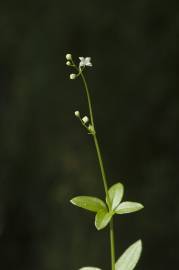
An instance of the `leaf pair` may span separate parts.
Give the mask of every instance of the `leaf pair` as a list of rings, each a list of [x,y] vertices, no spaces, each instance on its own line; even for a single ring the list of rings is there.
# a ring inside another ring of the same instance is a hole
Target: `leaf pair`
[[[139,203],[127,201],[121,203],[122,198],[123,198],[124,191],[124,187],[121,183],[117,183],[112,186],[111,187],[108,192],[109,196],[110,202],[108,202],[108,198],[106,198],[106,201],[110,210],[117,214],[125,214],[130,213],[141,210],[143,207],[143,205]]]
[[[72,199],[71,203],[77,206],[90,211],[96,212],[95,221],[95,225],[98,230],[100,230],[106,227],[114,214],[125,214],[134,212],[138,211],[143,208],[143,205],[139,203],[126,201],[121,203],[121,201],[123,197],[124,192],[124,188],[122,184],[121,183],[117,183],[110,187],[108,191],[108,196],[106,196],[106,203],[100,199],[95,197],[87,196],[78,196]]]
[[[131,245],[121,256],[117,261],[115,265],[115,270],[133,270],[138,262],[140,258],[142,250],[142,244],[141,240],[138,240],[138,241]],[[94,267],[83,267],[78,270],[101,270],[101,269]]]
[[[87,196],[77,196],[71,200],[71,203],[77,206],[90,211],[95,212],[96,212],[95,221],[95,225],[98,230],[99,230],[105,227],[109,222],[112,216],[108,211],[106,204],[100,199],[95,197]]]

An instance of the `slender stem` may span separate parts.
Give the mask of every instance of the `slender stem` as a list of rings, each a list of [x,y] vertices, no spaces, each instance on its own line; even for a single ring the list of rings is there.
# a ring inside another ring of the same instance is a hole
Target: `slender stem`
[[[90,95],[88,87],[84,76],[82,72],[81,73],[82,80],[84,84],[88,102],[89,111],[91,123],[94,129],[93,137],[96,150],[99,163],[102,176],[103,184],[105,192],[105,194],[109,203],[110,203],[110,200],[108,192],[108,187],[106,175],[104,167],[101,153],[97,137],[94,124],[94,121],[92,108]],[[115,270],[115,248],[114,235],[113,218],[112,216],[110,223],[110,238],[111,256],[111,270]]]
[[[81,76],[84,84],[87,97],[89,110],[91,122],[94,128],[94,121],[92,107],[91,99],[88,87],[84,76],[82,72],[81,71]]]
[[[97,153],[98,158],[100,166],[102,177],[104,185],[105,192],[109,202],[110,202],[109,198],[108,189],[107,183],[106,176],[104,168],[101,154],[97,138],[96,133],[93,136]],[[110,223],[110,238],[111,256],[111,270],[115,270],[115,250],[114,233],[113,218],[112,216]]]
[[[114,232],[113,217],[110,222],[110,238],[111,254],[111,269],[114,270],[115,270],[115,245],[114,236]]]
[[[97,155],[99,163],[102,176],[104,188],[106,196],[110,202],[108,192],[108,188],[106,176],[103,163],[102,157],[99,145],[97,138],[96,132],[96,130],[93,135],[93,139],[94,139],[95,146],[97,153]],[[85,88],[87,96],[88,103],[90,116],[90,119],[94,129],[95,129],[94,125],[94,121],[92,107],[90,95],[88,87],[84,76],[82,72],[81,75]]]
[[[109,199],[108,188],[106,176],[103,164],[103,162],[100,149],[99,146],[99,145],[96,134],[94,134],[93,137],[97,153],[97,155],[99,163],[102,176],[104,188],[107,199],[108,197],[108,202],[110,201]]]

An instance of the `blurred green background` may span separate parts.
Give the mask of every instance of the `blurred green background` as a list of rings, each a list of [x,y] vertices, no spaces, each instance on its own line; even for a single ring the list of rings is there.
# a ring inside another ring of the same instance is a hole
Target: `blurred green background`
[[[125,199],[142,202],[145,206],[144,211],[119,218],[115,221],[116,239],[116,251],[118,256],[132,243],[142,237],[144,248],[143,255],[137,270],[170,269],[177,265],[178,258],[179,198],[178,194],[179,184],[178,162],[179,96],[176,87],[176,16],[174,1],[150,0],[100,1],[84,0],[75,1],[35,0],[27,1],[1,0],[0,5],[0,131],[0,254],[0,270],[45,270],[78,269],[82,266],[91,265],[100,267],[104,270],[110,270],[108,229],[98,232],[93,225],[94,215],[70,205],[69,200],[76,195],[84,194],[103,197],[103,191],[101,177],[92,140],[81,127],[73,112],[78,109],[83,114],[87,114],[87,104],[80,80],[69,81],[70,70],[65,65],[65,53],[73,53],[75,60],[79,56],[92,56],[93,68],[88,69],[87,76],[92,96],[97,130],[110,185],[118,181],[123,182],[126,188]]]

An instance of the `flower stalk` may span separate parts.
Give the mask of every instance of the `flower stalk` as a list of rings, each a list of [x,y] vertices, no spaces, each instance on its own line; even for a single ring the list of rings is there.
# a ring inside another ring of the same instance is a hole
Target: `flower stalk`
[[[89,111],[90,115],[90,119],[95,132],[92,134],[94,141],[95,146],[98,159],[100,167],[102,177],[104,188],[105,194],[108,199],[109,203],[110,201],[110,200],[108,192],[108,185],[105,171],[103,163],[103,161],[100,148],[98,141],[94,123],[93,112],[92,107],[90,94],[86,80],[82,72],[80,74],[85,88],[88,102]],[[111,258],[111,270],[115,270],[115,249],[114,234],[113,217],[112,217],[110,221],[110,240]]]

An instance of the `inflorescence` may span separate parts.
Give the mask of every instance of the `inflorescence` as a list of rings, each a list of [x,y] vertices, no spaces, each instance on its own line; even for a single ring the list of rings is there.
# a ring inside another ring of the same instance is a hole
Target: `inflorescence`
[[[92,67],[91,58],[92,57],[79,57],[80,63],[79,61],[78,67],[74,62],[71,54],[66,54],[66,61],[67,59],[66,65],[74,68],[78,72],[76,73],[71,73],[69,77],[70,77],[71,81],[72,80],[76,79],[78,76],[82,75],[82,73],[86,66],[88,67]],[[82,117],[81,116],[79,110],[75,111],[75,115],[80,121],[83,126],[87,129],[88,133],[89,134],[93,135],[95,134],[95,130],[93,125],[90,123],[90,119],[86,115]]]

